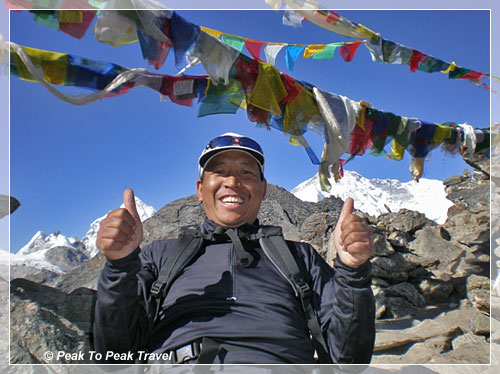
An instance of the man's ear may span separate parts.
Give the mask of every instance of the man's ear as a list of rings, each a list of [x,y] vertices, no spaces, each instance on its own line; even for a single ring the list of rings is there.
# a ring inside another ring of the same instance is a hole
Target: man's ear
[[[262,181],[263,193],[262,200],[265,200],[266,196],[267,188],[267,180],[264,178]]]
[[[203,186],[202,181],[198,179],[196,183],[197,195],[198,200],[199,202],[203,202],[202,193]]]

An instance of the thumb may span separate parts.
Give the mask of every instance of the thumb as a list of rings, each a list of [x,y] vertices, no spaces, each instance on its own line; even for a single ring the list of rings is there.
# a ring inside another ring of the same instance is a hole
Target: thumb
[[[139,220],[140,222],[140,217],[137,211],[135,200],[134,193],[132,189],[126,189],[123,194],[123,201],[125,208],[134,218]]]
[[[341,212],[339,219],[339,222],[341,222],[350,214],[352,214],[354,205],[354,200],[351,198],[347,198],[345,201],[343,206]]]

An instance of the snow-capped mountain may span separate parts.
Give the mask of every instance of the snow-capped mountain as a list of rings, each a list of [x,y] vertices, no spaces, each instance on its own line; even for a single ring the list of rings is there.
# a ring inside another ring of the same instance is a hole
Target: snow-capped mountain
[[[15,254],[11,254],[10,260],[12,265],[16,265],[48,271],[57,274],[61,274],[72,268],[77,266],[95,256],[98,252],[96,244],[97,233],[101,221],[106,216],[102,216],[92,222],[88,231],[81,240],[75,237],[67,237],[58,232],[49,235],[39,230],[28,243]],[[142,222],[152,216],[156,211],[154,208],[144,203],[137,197],[135,197],[137,209]]]
[[[344,200],[349,197],[353,198],[355,208],[371,215],[376,216],[382,213],[387,213],[389,208],[391,212],[396,212],[403,208],[417,211],[424,213],[426,217],[439,223],[444,223],[447,217],[447,209],[454,204],[447,199],[442,181],[422,178],[418,182],[412,181],[403,183],[397,180],[387,179],[368,179],[353,171],[344,171],[344,176],[337,184],[333,179],[329,181],[332,186],[330,193],[321,190],[317,173],[314,177],[300,184],[291,191],[295,196],[305,201],[316,202],[326,197],[333,196],[338,197]]]

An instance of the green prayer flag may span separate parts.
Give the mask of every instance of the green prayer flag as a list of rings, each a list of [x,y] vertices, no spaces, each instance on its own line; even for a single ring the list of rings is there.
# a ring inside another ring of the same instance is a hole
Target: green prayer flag
[[[319,52],[318,52],[312,56],[313,59],[318,60],[331,59],[334,57],[334,53],[336,49],[338,46],[341,46],[345,43],[331,43],[326,45],[325,49]]]
[[[221,40],[227,44],[231,46],[241,52],[245,44],[245,43],[244,39],[234,37],[227,35],[222,34],[221,36]]]

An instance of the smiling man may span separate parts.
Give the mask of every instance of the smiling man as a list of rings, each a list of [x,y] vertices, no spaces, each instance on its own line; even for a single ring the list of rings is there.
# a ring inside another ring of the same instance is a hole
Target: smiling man
[[[140,249],[143,233],[132,190],[124,191],[124,207],[110,212],[102,222],[96,244],[107,259],[99,280],[94,327],[94,346],[107,363],[124,363],[108,353],[132,353],[136,359],[143,357],[160,357],[162,363],[255,363],[259,364],[286,363],[290,364],[325,363],[370,363],[374,341],[374,301],[372,291],[369,259],[374,250],[371,229],[362,219],[352,213],[353,201],[349,198],[344,205],[335,230],[333,243],[338,256],[332,269],[309,244],[283,240],[280,228],[260,225],[257,218],[261,203],[265,197],[267,184],[264,174],[264,154],[260,146],[253,140],[238,134],[227,133],[211,140],[199,157],[198,165],[200,178],[197,182],[197,197],[204,207],[206,218],[200,228],[186,228],[178,239],[160,240]]]

